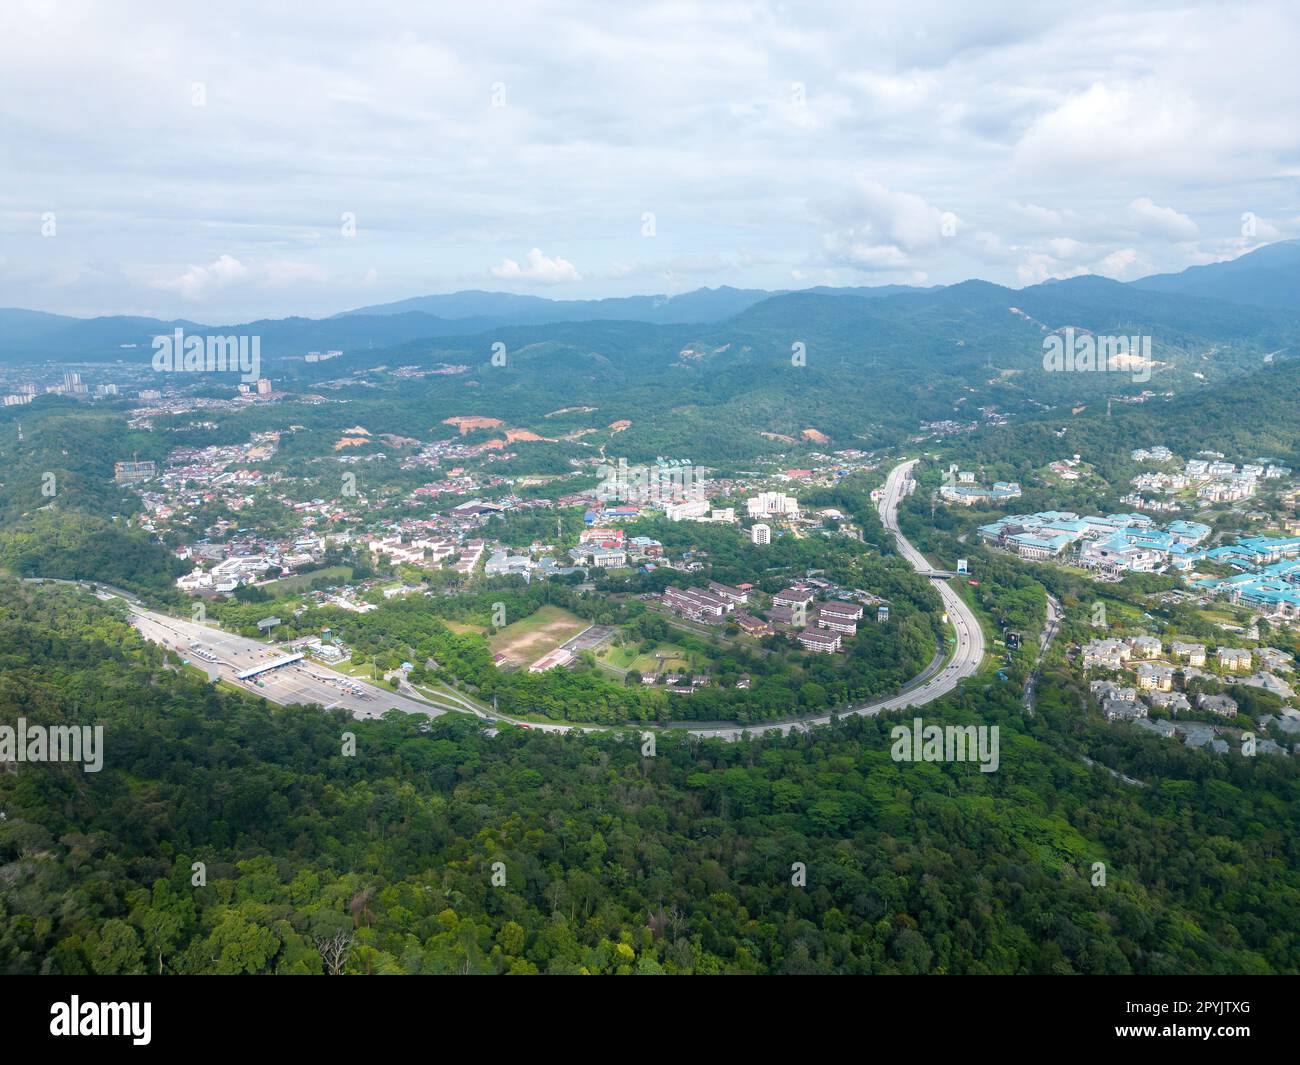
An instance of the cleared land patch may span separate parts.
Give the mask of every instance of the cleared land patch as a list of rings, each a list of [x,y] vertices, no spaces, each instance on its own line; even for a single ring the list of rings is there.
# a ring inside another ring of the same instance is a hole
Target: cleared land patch
[[[502,654],[512,665],[527,666],[589,627],[589,622],[559,607],[546,605],[527,617],[505,627],[488,640],[492,654]]]

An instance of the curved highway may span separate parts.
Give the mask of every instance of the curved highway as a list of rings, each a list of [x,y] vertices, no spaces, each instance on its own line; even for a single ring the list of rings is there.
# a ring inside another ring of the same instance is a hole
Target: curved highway
[[[303,661],[266,674],[261,686],[246,685],[256,694],[279,703],[318,702],[326,706],[344,706],[360,717],[377,716],[391,707],[431,716],[451,711],[520,724],[539,731],[626,731],[638,725],[604,726],[542,722],[516,722],[505,714],[489,713],[464,696],[443,691],[431,696],[404,685],[401,695],[355,678],[345,678]],[[807,729],[839,717],[873,714],[923,705],[950,693],[961,680],[977,672],[984,654],[984,633],[970,608],[943,579],[934,580],[956,638],[956,649],[947,664],[934,673],[925,672],[895,696],[795,721],[684,730],[692,735],[734,741],[749,735]],[[147,610],[126,593],[117,593],[128,602],[133,623],[143,636],[186,653],[202,644],[210,656],[206,661],[211,674],[234,682],[237,671],[281,653],[265,643]],[[888,475],[878,507],[883,526],[894,535],[900,554],[922,575],[931,576],[936,573],[922,554],[902,535],[897,523],[897,506],[909,487],[910,473],[917,459],[897,465]]]
[[[755,735],[773,731],[787,732],[830,722],[835,717],[878,714],[884,711],[922,706],[951,692],[961,680],[976,673],[984,656],[984,634],[972,610],[944,580],[935,580],[934,584],[939,592],[956,637],[956,647],[952,657],[943,669],[923,682],[894,696],[790,723],[759,724],[750,726],[691,730],[692,735],[737,740],[746,734]],[[918,460],[910,460],[895,467],[888,476],[878,506],[883,526],[894,535],[900,555],[906,559],[918,573],[928,576],[935,572],[923,555],[902,535],[897,523],[897,506],[907,491],[911,471]]]

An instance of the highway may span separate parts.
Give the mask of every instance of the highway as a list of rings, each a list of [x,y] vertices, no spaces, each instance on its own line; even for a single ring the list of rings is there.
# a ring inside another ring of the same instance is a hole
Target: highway
[[[210,678],[219,678],[253,694],[283,705],[318,703],[326,708],[345,707],[357,718],[375,718],[392,708],[432,717],[448,711],[478,712],[469,702],[450,695],[442,699],[415,697],[409,686],[403,694],[334,672],[306,659],[265,673],[256,678],[261,684],[237,680],[236,674],[258,664],[284,655],[282,649],[209,626],[153,612],[128,601],[132,624],[146,639],[171,647],[194,665],[207,670]]]
[[[956,647],[951,658],[941,671],[913,687],[906,688],[897,695],[877,701],[844,708],[835,713],[812,717],[796,722],[713,729],[691,730],[692,735],[737,740],[746,734],[755,735],[773,731],[786,733],[830,722],[833,716],[875,715],[885,711],[921,706],[952,692],[962,679],[976,674],[985,653],[983,632],[972,610],[945,581],[934,580],[956,637]],[[888,475],[878,507],[883,526],[894,535],[900,555],[919,573],[928,577],[938,573],[901,532],[897,522],[897,510],[916,460],[911,460],[895,467]]]
[[[145,638],[170,647],[215,677],[279,704],[316,703],[326,708],[343,707],[359,718],[377,718],[391,708],[432,717],[448,712],[469,713],[489,721],[513,722],[507,715],[487,712],[465,696],[448,692],[427,695],[404,683],[398,692],[336,673],[307,659],[257,676],[262,684],[238,681],[237,673],[282,654],[282,650],[264,642],[148,610],[126,593],[116,593],[128,603],[132,623]],[[833,717],[872,715],[891,710],[920,707],[953,691],[962,679],[976,674],[984,654],[984,635],[975,614],[943,579],[933,580],[957,640],[950,660],[939,670],[922,674],[895,696],[795,721],[684,730],[695,736],[733,741],[770,732],[786,734],[829,723]],[[897,465],[888,476],[878,506],[883,526],[894,535],[900,555],[920,574],[936,578],[941,575],[902,534],[897,523],[897,510],[917,459]],[[546,732],[601,731],[606,727],[546,722],[518,722],[528,728]],[[635,730],[636,725],[614,726],[613,731]],[[115,597],[101,590],[100,598]]]

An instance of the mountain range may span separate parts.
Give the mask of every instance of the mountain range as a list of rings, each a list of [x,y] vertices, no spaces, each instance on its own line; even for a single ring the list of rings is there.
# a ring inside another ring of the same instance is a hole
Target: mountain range
[[[808,305],[808,296],[851,297],[884,301],[907,319],[931,309],[937,313],[982,291],[1002,307],[1076,300],[1085,292],[1090,300],[1100,294],[1116,309],[1128,308],[1135,321],[1146,318],[1155,307],[1174,311],[1172,325],[1179,328],[1194,320],[1225,313],[1224,309],[1196,305],[1204,301],[1300,314],[1300,241],[1285,241],[1265,246],[1236,259],[1121,283],[1093,276],[1047,282],[1017,291],[977,280],[926,289],[895,285],[770,291],[757,289],[703,288],[674,296],[653,295],[586,300],[556,300],[532,295],[479,291],[424,296],[349,310],[324,319],[293,317],[229,324],[123,316],[80,318],[24,309],[0,309],[0,362],[17,363],[57,358],[93,361],[147,359],[153,337],[180,328],[190,332],[258,335],[267,356],[302,354],[310,350],[338,349],[350,353],[399,345],[420,339],[480,335],[492,330],[570,322],[623,321],[662,325],[701,325],[723,322],[763,305],[766,314],[779,316]],[[1155,302],[1156,294],[1175,301],[1172,306]]]

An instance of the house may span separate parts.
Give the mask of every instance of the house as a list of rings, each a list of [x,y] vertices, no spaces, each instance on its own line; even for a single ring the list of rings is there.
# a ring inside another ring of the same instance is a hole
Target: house
[[[1239,648],[1220,648],[1218,652],[1218,663],[1220,668],[1235,671],[1242,671],[1250,668],[1252,660],[1251,650]]]
[[[1198,709],[1227,717],[1235,717],[1238,711],[1238,704],[1232,698],[1222,695],[1203,694],[1198,695],[1196,704]]]

